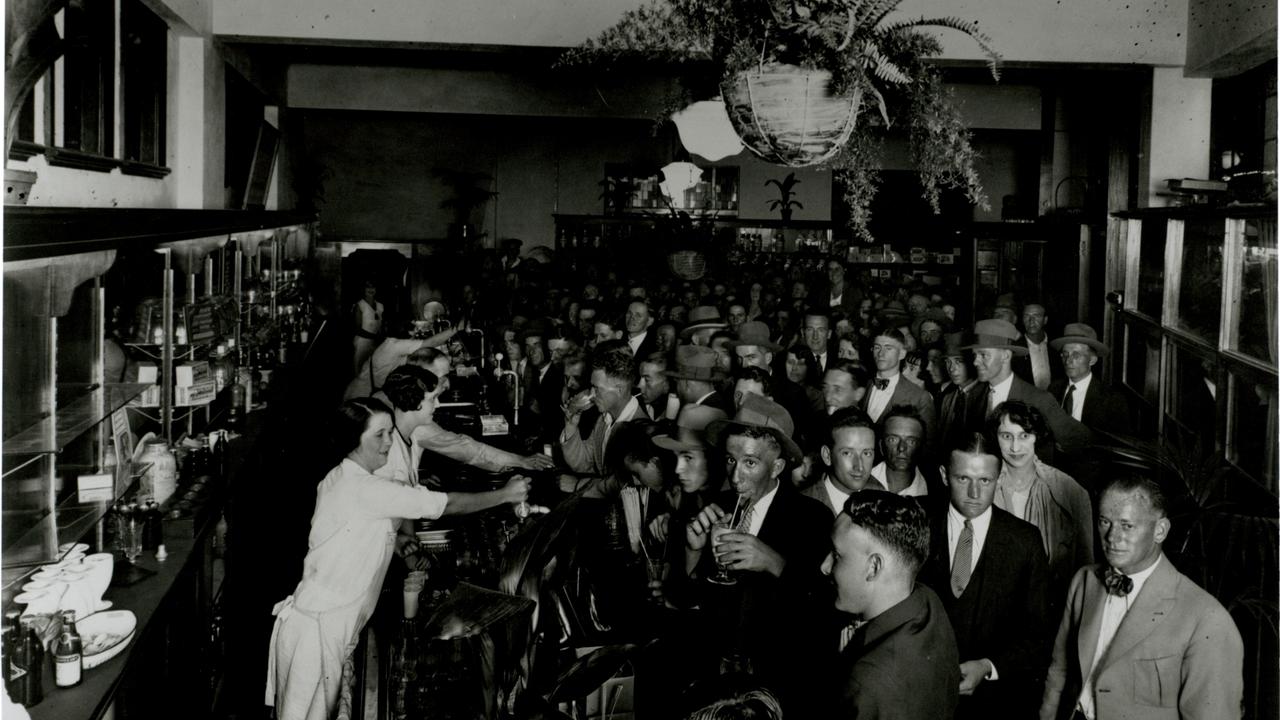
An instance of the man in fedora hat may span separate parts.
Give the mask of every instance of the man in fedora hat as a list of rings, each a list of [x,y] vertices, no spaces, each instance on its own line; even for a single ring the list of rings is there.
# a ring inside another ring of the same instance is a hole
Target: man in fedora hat
[[[680,337],[685,341],[695,346],[708,346],[711,337],[716,331],[725,329],[727,325],[723,320],[718,309],[714,306],[698,306],[689,311],[686,325],[681,332]]]
[[[783,350],[782,346],[770,340],[770,330],[768,325],[759,321],[749,321],[742,324],[739,328],[736,339],[731,342],[730,346],[741,367],[758,367],[770,375],[771,396],[786,409],[796,423],[802,443],[809,435],[813,425],[813,414],[809,400],[803,388],[789,379],[785,373],[773,372],[775,353]]]
[[[1045,307],[1038,303],[1029,303],[1023,308],[1022,317],[1024,331],[1019,342],[1028,348],[1028,354],[1014,358],[1013,372],[1041,389],[1048,389],[1050,383],[1059,379],[1064,375],[1063,365],[1056,350],[1052,348],[1046,329],[1048,317]]]
[[[734,411],[731,398],[718,391],[715,385],[729,376],[717,364],[717,353],[709,347],[694,345],[682,345],[677,347],[676,356],[676,368],[664,371],[667,376],[676,380],[676,392],[683,405],[704,405],[717,408],[729,415]]]
[[[937,427],[938,447],[944,451],[953,445],[955,441],[968,427],[979,427],[984,419],[981,414],[985,409],[985,397],[976,391],[980,385],[970,358],[962,348],[966,345],[965,332],[948,333],[944,338],[943,359],[948,380],[939,394]]]
[[[1095,330],[1086,323],[1070,323],[1065,327],[1063,336],[1050,341],[1051,348],[1061,356],[1065,377],[1054,381],[1049,388],[1050,395],[1061,403],[1062,408],[1075,419],[1091,429],[1116,434],[1133,434],[1135,426],[1131,408],[1124,396],[1108,387],[1104,381],[1093,376],[1092,370],[1099,358],[1109,354],[1109,348],[1098,340]]]
[[[1052,396],[1012,373],[1012,357],[1028,353],[1026,347],[1018,343],[1018,331],[1010,322],[998,319],[987,319],[975,323],[973,343],[965,348],[973,352],[975,368],[979,378],[986,386],[980,390],[988,396],[980,417],[985,421],[999,404],[1011,399],[1023,401],[1039,410],[1046,420],[1058,448],[1068,453],[1077,453],[1091,445],[1091,434],[1085,426],[1067,414]],[[1052,457],[1050,446],[1037,447],[1039,458]],[[980,425],[968,429],[978,431],[984,430]]]
[[[714,422],[707,427],[707,441],[723,450],[732,493],[702,510],[689,524],[686,534],[687,570],[701,577],[711,576],[716,558],[735,575],[736,584],[728,587],[705,584],[703,605],[714,624],[715,641],[725,657],[745,659],[760,680],[778,690],[790,715],[810,717],[797,711],[813,693],[806,687],[821,666],[824,645],[829,636],[821,631],[828,616],[822,611],[828,602],[820,567],[830,548],[829,535],[833,515],[818,501],[803,496],[781,481],[789,463],[799,463],[803,454],[793,438],[794,425],[783,407],[765,398],[751,394],[733,419]],[[711,541],[711,527],[722,521],[731,522],[730,531]]]

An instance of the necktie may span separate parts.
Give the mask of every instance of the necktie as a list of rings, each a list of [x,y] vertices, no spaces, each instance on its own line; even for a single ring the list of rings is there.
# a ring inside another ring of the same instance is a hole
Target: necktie
[[[971,576],[973,532],[970,520],[966,519],[957,543],[951,574],[951,590],[956,597],[960,597],[963,593]]]
[[[985,415],[986,418],[990,418],[996,407],[995,391],[994,388],[988,388],[987,405]]]
[[[1133,579],[1113,568],[1108,567],[1105,571],[1102,579],[1105,587],[1108,594],[1115,595],[1121,597],[1127,596],[1133,590]]]
[[[1074,406],[1074,391],[1076,386],[1073,382],[1069,386],[1063,400],[1062,405],[1067,414],[1072,414]]]
[[[745,533],[749,533],[752,519],[755,507],[753,505],[745,509],[734,528],[735,531]]]
[[[889,383],[889,379],[879,378],[874,378],[873,381],[875,388],[879,390],[887,390]]]

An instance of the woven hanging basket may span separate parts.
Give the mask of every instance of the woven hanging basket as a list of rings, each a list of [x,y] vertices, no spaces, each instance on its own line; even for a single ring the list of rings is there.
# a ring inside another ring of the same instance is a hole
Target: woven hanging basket
[[[703,252],[695,250],[682,250],[668,254],[668,264],[673,274],[684,280],[698,280],[704,276],[706,269],[706,258]]]
[[[730,121],[743,143],[758,156],[771,163],[795,167],[817,165],[831,159],[848,140],[855,126],[862,92],[857,89],[847,96],[832,96],[829,91],[831,76],[829,71],[808,69],[790,65],[770,64],[755,70],[741,72],[723,83],[721,89]]]

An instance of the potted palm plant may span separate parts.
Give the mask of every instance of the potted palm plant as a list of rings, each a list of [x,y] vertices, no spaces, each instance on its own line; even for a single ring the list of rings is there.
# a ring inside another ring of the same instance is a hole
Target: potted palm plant
[[[561,57],[559,65],[604,70],[641,62],[674,65],[683,81],[683,97],[673,105],[677,108],[718,91],[731,124],[744,145],[763,160],[784,166],[830,166],[842,188],[854,234],[868,241],[869,205],[875,194],[879,144],[887,127],[896,123],[907,128],[924,195],[937,212],[941,189],[961,188],[973,203],[986,205],[985,195],[973,166],[974,156],[967,132],[931,58],[942,53],[938,39],[924,30],[931,27],[955,30],[973,38],[988,58],[995,78],[999,56],[976,24],[953,17],[889,19],[902,0],[653,0],[623,15],[617,24]],[[708,75],[716,76],[709,88]]]
[[[803,209],[803,204],[794,199],[793,187],[801,182],[796,178],[794,172],[787,175],[783,180],[770,179],[765,182],[765,186],[772,185],[778,187],[779,198],[770,201],[769,210],[779,210],[782,221],[786,223],[790,221],[795,208]]]

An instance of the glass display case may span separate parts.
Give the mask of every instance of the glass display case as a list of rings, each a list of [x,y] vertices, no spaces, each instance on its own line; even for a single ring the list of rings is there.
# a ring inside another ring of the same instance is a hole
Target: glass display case
[[[100,522],[113,500],[127,493],[140,467],[130,464],[129,445],[147,429],[172,440],[196,428],[202,419],[193,413],[175,415],[175,360],[200,358],[200,344],[177,345],[178,330],[189,331],[191,322],[176,310],[198,298],[235,290],[218,284],[215,258],[232,233],[195,237],[192,227],[204,230],[211,219],[232,219],[263,232],[259,221],[274,214],[227,215],[218,211],[70,211],[58,208],[6,208],[4,300],[2,467],[3,539],[3,591],[6,601],[33,566],[58,560],[63,548],[81,540],[101,547]],[[136,330],[125,330],[140,308],[139,297],[156,300],[146,311],[146,338],[135,338]],[[157,398],[148,423],[135,416],[139,402],[149,392]],[[139,374],[137,355],[146,356],[152,369]],[[284,228],[268,231],[281,243],[289,239]],[[277,213],[282,224],[297,220]]]

